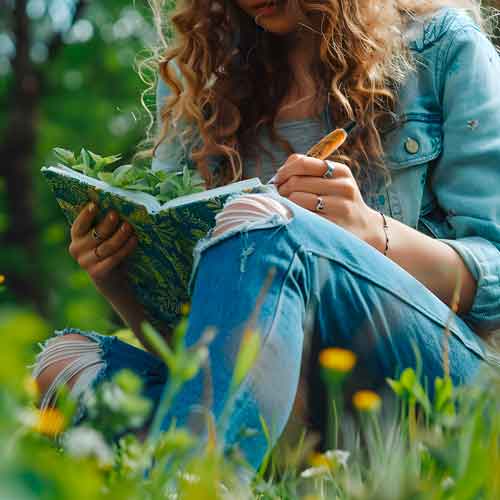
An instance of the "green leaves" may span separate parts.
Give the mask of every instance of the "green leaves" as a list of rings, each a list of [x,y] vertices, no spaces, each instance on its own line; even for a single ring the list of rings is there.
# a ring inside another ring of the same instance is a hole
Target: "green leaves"
[[[104,157],[83,148],[81,149],[80,153],[77,157],[74,152],[61,148],[56,147],[52,149],[57,160],[65,166],[69,167],[91,177],[99,178],[99,173],[103,172],[106,168],[121,159],[121,155],[115,155]]]
[[[437,377],[435,380],[434,401],[434,409],[435,413],[447,416],[451,416],[455,415],[455,406],[453,400],[453,385],[450,377],[448,376],[444,378]]]
[[[77,162],[75,156],[73,152],[65,149],[57,147],[53,149],[54,154],[59,161],[65,165],[70,166],[74,166]]]
[[[112,166],[122,158],[119,154],[104,157],[82,147],[78,157],[71,151],[61,148],[53,148],[54,155],[61,164],[89,176],[100,180],[114,187],[145,192],[155,196],[159,202],[165,202],[175,198],[204,190],[204,181],[197,172],[191,172],[188,166],[184,165],[180,171],[174,172],[167,172],[161,171],[153,172],[149,166],[129,164]]]
[[[158,185],[159,193],[156,198],[162,202],[168,201],[177,197],[202,191],[204,190],[203,181],[196,171],[193,175],[187,166],[184,166],[182,172],[176,172],[167,174],[165,180]]]
[[[428,415],[431,411],[431,405],[428,397],[424,389],[420,383],[415,372],[412,368],[407,368],[402,373],[399,380],[387,379],[387,382],[399,398],[410,403],[410,404],[419,403]]]

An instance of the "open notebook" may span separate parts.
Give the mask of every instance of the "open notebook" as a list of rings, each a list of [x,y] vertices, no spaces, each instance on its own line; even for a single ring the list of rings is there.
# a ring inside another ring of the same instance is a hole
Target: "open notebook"
[[[220,187],[176,198],[161,204],[151,194],[113,187],[100,180],[85,175],[62,165],[41,168],[41,173],[49,183],[64,214],[71,225],[84,206],[91,200],[96,202],[100,209],[98,215],[103,216],[111,208],[116,210],[123,220],[128,221],[133,227],[139,243],[134,252],[124,260],[129,279],[138,300],[143,304],[154,324],[172,328],[179,321],[181,305],[189,300],[188,286],[193,263],[193,249],[198,240],[204,237],[215,224],[215,215],[222,209],[225,199],[230,195],[242,192],[265,192],[271,190],[272,186],[263,186],[258,177]]]

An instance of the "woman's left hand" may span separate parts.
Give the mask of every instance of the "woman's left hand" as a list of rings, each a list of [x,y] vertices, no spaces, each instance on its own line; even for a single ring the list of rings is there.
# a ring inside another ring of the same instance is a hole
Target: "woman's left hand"
[[[299,154],[292,154],[278,171],[274,178],[274,182],[280,194],[297,204],[339,225],[367,243],[378,249],[384,246],[381,242],[382,220],[380,214],[371,208],[364,202],[357,183],[349,167],[342,163],[334,162],[335,167],[332,178],[323,178],[326,168],[325,161]],[[324,201],[324,208],[320,211],[316,210],[319,195]]]

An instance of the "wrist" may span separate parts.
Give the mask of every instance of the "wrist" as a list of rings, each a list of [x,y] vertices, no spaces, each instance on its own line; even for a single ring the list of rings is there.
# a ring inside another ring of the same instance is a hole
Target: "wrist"
[[[123,294],[127,292],[129,288],[129,284],[124,273],[120,272],[122,270],[115,269],[104,279],[92,279],[93,282],[97,290],[104,295],[108,295],[111,294],[115,295],[119,295]]]
[[[370,221],[370,237],[365,241],[382,254],[387,255],[388,249],[388,236],[387,227],[383,228],[387,222],[387,217],[380,212],[373,209],[369,209],[371,210]]]

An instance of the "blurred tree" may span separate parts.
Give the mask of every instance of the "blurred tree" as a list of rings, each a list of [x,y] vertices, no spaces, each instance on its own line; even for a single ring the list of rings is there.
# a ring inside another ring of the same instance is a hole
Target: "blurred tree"
[[[11,20],[14,49],[11,61],[12,75],[7,93],[7,106],[6,129],[3,143],[0,149],[0,157],[7,161],[0,162],[0,171],[5,183],[7,207],[10,216],[7,230],[3,236],[4,244],[22,248],[27,255],[38,256],[38,230],[33,215],[32,181],[31,164],[36,147],[42,90],[46,83],[44,68],[37,66],[32,50],[36,45],[30,19],[27,0],[17,0],[12,4]],[[42,311],[45,305],[44,292],[39,281],[30,279],[33,273],[23,276],[16,274],[11,275],[10,285],[13,292],[25,300],[32,300]],[[53,30],[44,40],[46,54],[44,58],[49,65],[57,56],[63,46],[62,31]],[[87,4],[87,0],[79,0],[74,6],[74,11],[69,22],[71,29],[83,13]],[[35,258],[29,267],[36,266]]]
[[[136,58],[155,42],[154,32],[148,21],[147,1],[111,0],[100,2],[85,0],[0,0],[0,159],[0,270],[6,275],[9,294],[3,294],[3,299],[30,306],[59,325],[63,323],[87,328],[91,325],[105,329],[111,326],[106,320],[110,309],[89,285],[90,281],[68,254],[69,230],[53,197],[39,173],[40,166],[51,161],[50,150],[57,145],[76,150],[85,145],[99,153],[121,153],[130,159],[149,124],[149,115],[141,104],[141,95],[146,87],[139,77],[136,66]],[[153,104],[149,96],[144,96],[148,106]]]

